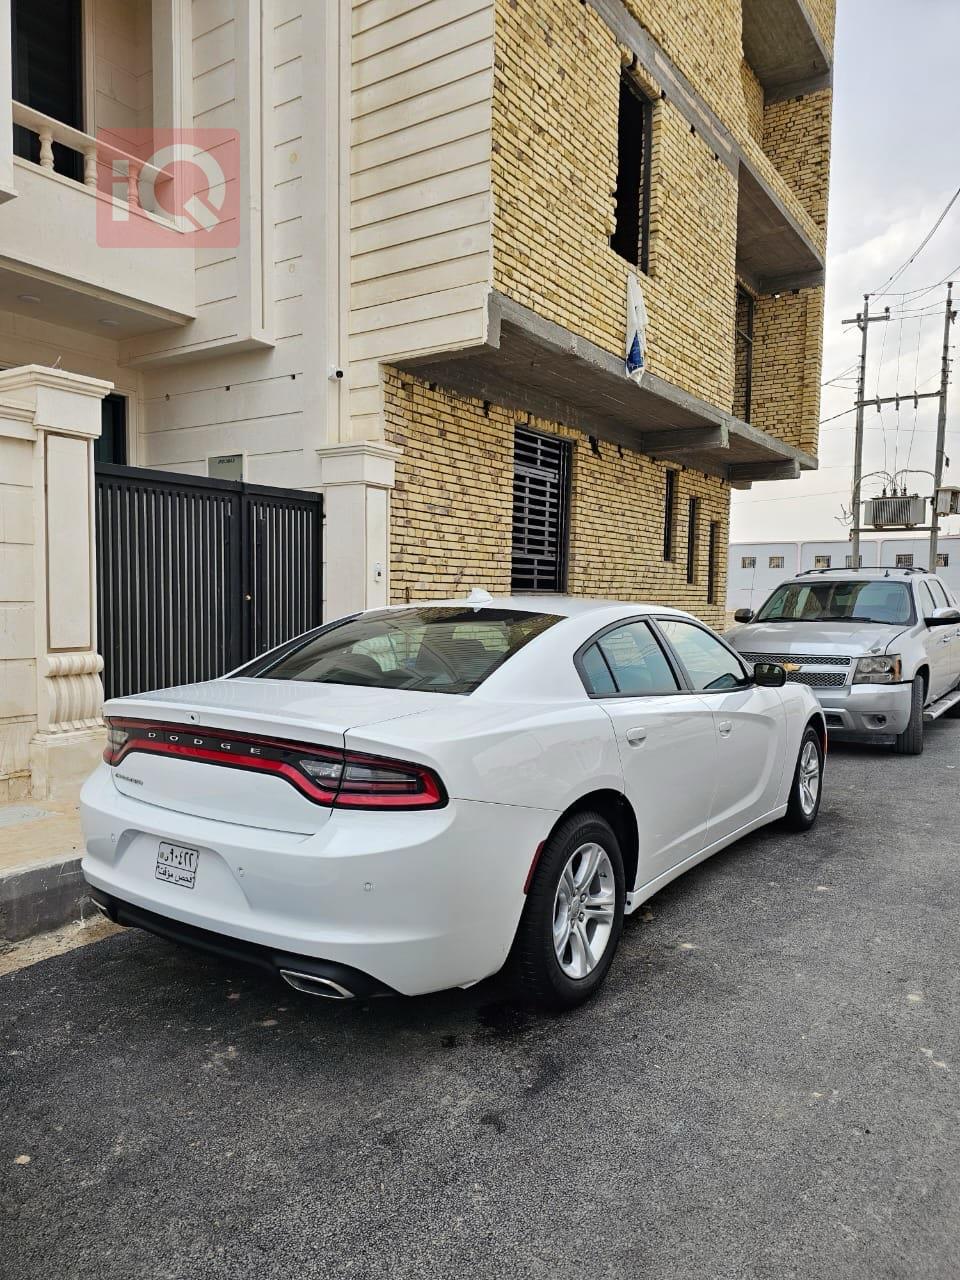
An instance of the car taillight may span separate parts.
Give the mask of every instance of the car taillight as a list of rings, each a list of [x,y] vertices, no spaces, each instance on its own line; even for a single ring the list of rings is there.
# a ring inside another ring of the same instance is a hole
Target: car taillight
[[[117,763],[129,736],[127,730],[118,722],[107,719],[107,741],[103,753],[103,760],[111,766]]]
[[[135,751],[275,775],[290,783],[312,802],[329,807],[373,809],[424,809],[442,807],[448,800],[439,775],[424,765],[366,754],[233,732],[144,721],[108,718],[108,740],[103,759],[114,767]]]
[[[432,770],[417,764],[376,757],[347,751],[345,755],[340,787],[335,802],[335,807],[406,809],[439,807],[447,801],[439,778]]]

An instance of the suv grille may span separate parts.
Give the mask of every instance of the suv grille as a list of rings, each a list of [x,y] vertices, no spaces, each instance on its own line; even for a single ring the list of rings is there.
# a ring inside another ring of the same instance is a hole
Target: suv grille
[[[849,667],[852,661],[850,656],[845,655],[766,653],[742,652],[741,656],[750,663],[767,662],[779,664],[793,663],[803,665],[818,666]]]
[[[846,682],[846,674],[839,672],[787,672],[787,678],[788,682],[802,683],[811,687],[820,688],[843,687]]]

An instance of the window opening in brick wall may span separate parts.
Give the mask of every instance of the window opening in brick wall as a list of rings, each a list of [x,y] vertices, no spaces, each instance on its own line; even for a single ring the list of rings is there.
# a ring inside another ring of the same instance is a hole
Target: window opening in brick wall
[[[696,582],[696,567],[699,532],[699,499],[694,497],[689,499],[688,510],[688,528],[686,577],[687,583],[692,584]]]
[[[618,123],[618,165],[615,198],[615,227],[610,243],[616,253],[646,273],[649,265],[650,171],[652,107],[628,73],[622,73],[620,80]]]
[[[751,419],[752,387],[754,343],[754,299],[747,291],[738,286],[736,303],[734,414],[748,423]]]
[[[523,592],[548,591],[556,592],[565,590],[568,511],[569,507],[571,446],[568,441],[517,427],[515,431],[513,497],[512,590]]]

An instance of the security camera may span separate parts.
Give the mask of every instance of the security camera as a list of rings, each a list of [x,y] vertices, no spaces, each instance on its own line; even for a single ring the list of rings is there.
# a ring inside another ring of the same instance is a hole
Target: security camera
[[[344,369],[335,366],[331,366],[328,377],[332,380],[342,380],[344,377]]]

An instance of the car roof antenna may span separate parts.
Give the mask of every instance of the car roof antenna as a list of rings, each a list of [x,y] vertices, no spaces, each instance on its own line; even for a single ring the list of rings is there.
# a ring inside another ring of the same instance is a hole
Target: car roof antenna
[[[487,591],[481,588],[473,588],[469,593],[467,597],[468,601],[474,603],[488,603],[493,600],[493,596]]]

